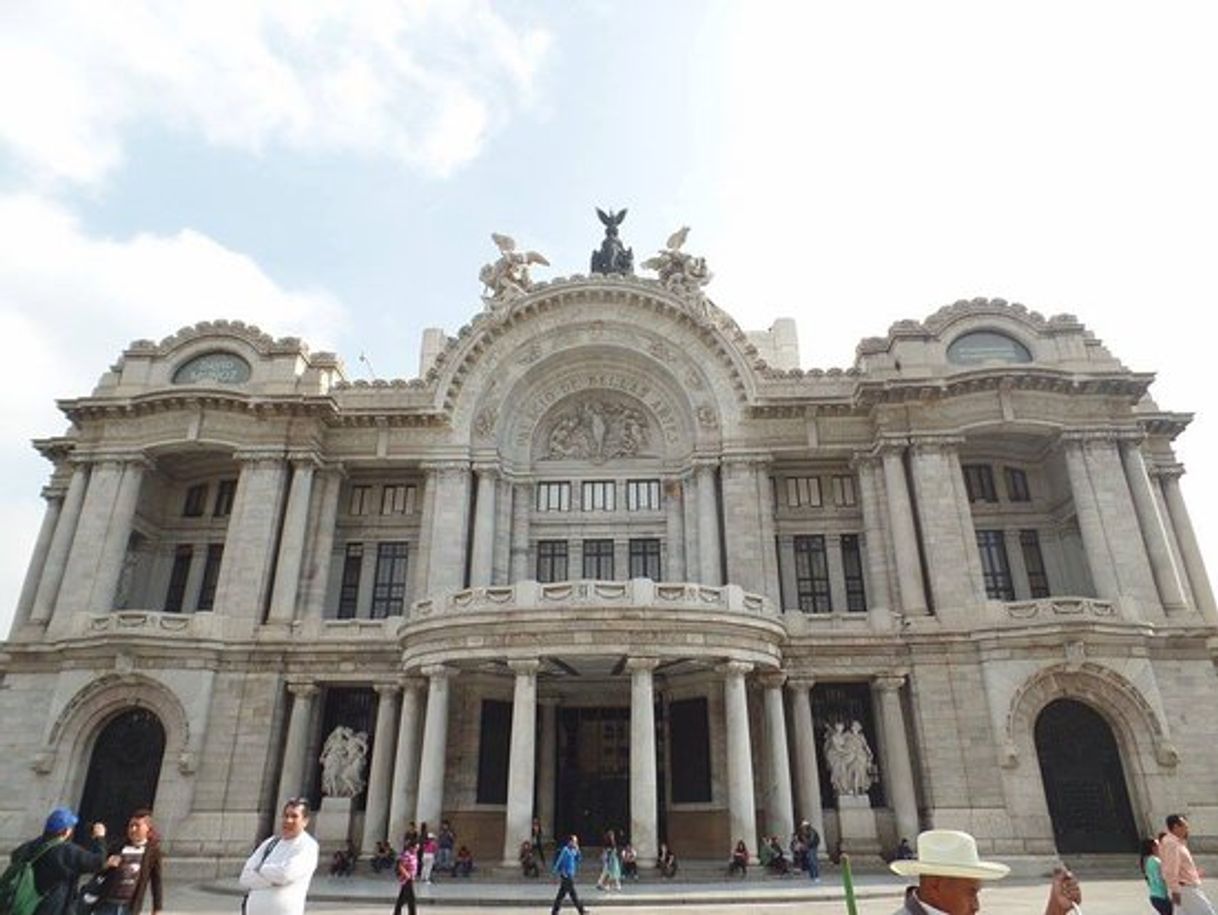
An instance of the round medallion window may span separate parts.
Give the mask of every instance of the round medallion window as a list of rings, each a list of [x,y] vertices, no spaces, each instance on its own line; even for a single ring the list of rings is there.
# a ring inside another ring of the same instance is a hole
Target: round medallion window
[[[226,352],[211,352],[193,358],[177,369],[173,377],[173,384],[201,384],[208,383],[241,384],[247,382],[251,375],[251,367],[247,361],[234,353]]]
[[[972,365],[990,362],[1011,363],[1025,363],[1033,361],[1031,353],[1023,344],[1009,336],[995,331],[983,330],[964,334],[952,342],[947,349],[948,362],[961,365]]]

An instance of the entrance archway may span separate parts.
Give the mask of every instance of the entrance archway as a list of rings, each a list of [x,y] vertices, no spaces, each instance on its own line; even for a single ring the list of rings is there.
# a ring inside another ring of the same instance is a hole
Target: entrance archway
[[[1060,853],[1122,853],[1137,851],[1138,839],[1119,749],[1111,729],[1103,717],[1087,705],[1070,699],[1058,699],[1045,706],[1037,718],[1034,731],[1036,747],[1057,848]]]
[[[159,781],[166,740],[164,727],[156,714],[146,708],[132,708],[117,715],[101,730],[94,744],[79,809],[82,824],[100,821],[106,824],[108,836],[124,836],[127,817],[137,808],[153,806]]]

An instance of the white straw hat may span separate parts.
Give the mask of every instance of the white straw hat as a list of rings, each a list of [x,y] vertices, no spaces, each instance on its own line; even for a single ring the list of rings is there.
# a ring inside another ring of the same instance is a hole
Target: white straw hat
[[[901,876],[919,876],[926,875],[985,880],[1000,879],[1009,873],[1010,868],[1004,864],[979,860],[975,840],[970,834],[954,830],[928,830],[919,835],[917,841],[917,859],[896,860],[890,863],[891,870]]]

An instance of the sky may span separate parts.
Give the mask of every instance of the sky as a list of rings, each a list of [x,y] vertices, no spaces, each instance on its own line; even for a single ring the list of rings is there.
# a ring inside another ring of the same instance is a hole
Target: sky
[[[747,329],[796,318],[804,368],[851,365],[857,341],[962,298],[1001,297],[1044,313],[1074,313],[1131,369],[1158,373],[1152,393],[1161,407],[1198,414],[1176,446],[1189,470],[1182,483],[1205,553],[1218,573],[1218,404],[1212,368],[1218,264],[1218,54],[1218,6],[1185,2],[800,2],[372,0],[218,0],[101,4],[82,0],[5,0],[0,5],[0,335],[8,351],[0,414],[0,633],[7,630],[44,507],[39,494],[51,471],[29,441],[66,430],[54,399],[85,395],[133,339],[163,337],[200,320],[235,318],[340,354],[350,378],[415,376],[423,328],[455,330],[481,308],[478,268],[496,255],[489,234],[501,231],[550,258],[537,279],[584,272],[601,233],[593,208],[630,208],[621,234],[642,261],[681,225],[692,227],[685,249],[706,256],[716,277],[707,292]]]

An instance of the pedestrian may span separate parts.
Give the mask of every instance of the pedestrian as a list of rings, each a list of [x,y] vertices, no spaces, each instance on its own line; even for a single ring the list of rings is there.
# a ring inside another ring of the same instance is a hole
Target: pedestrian
[[[417,872],[417,842],[408,840],[396,861],[395,871],[400,887],[394,910],[394,915],[400,915],[403,905],[407,906],[408,915],[416,915],[416,899],[414,889],[414,883]]]
[[[551,915],[557,915],[564,898],[569,896],[579,913],[583,915],[586,911],[577,894],[574,883],[582,857],[577,836],[572,834],[566,843],[556,856],[551,872],[559,878],[560,886],[553,903]]]
[[[116,866],[121,862],[116,855],[107,859],[103,842],[106,832],[104,824],[95,822],[90,829],[90,844],[86,848],[70,841],[79,819],[68,807],[56,807],[46,818],[41,836],[26,842],[13,851],[11,858],[12,863],[28,862],[32,868],[35,889],[41,897],[34,915],[68,915],[75,910],[78,883],[83,875],[99,871],[105,866]]]
[[[1160,854],[1163,878],[1178,915],[1215,915],[1215,910],[1201,888],[1201,878],[1188,845],[1190,830],[1189,822],[1182,814],[1171,814],[1166,819],[1167,833],[1160,842]]]
[[[162,858],[158,836],[153,825],[151,809],[141,808],[133,812],[128,820],[125,840],[116,851],[119,862],[116,866],[108,866],[104,872],[98,894],[98,900],[93,910],[94,915],[140,915],[146,891],[151,887],[152,915],[160,915],[163,908]]]
[[[969,834],[952,830],[928,830],[917,838],[917,859],[892,861],[889,866],[893,872],[906,877],[919,877],[916,891],[908,894],[896,915],[928,915],[935,912],[944,915],[972,915],[980,910],[979,897],[982,881],[1004,878],[1010,869],[1005,864],[979,860],[974,838]]]
[[[454,850],[456,846],[456,838],[449,821],[443,820],[441,825],[437,841],[437,849],[435,865],[436,870],[447,871],[451,874],[455,874],[455,863]]]
[[[530,837],[530,841],[535,855],[540,865],[544,865],[545,857],[543,840],[544,838],[541,823],[539,818],[534,817],[532,821]]]
[[[620,861],[616,844],[616,834],[610,830],[604,834],[601,858],[602,866],[596,885],[598,890],[607,891],[612,889],[621,890],[621,874]]]
[[[729,859],[728,876],[738,873],[741,878],[747,877],[747,867],[749,859],[749,853],[746,845],[743,839],[739,839]]]
[[[307,799],[296,797],[287,799],[282,809],[280,832],[263,841],[247,859],[240,877],[240,885],[247,891],[242,907],[243,915],[302,915],[310,883],[318,863],[318,843],[306,830],[311,810]]]
[[[419,878],[422,883],[431,884],[438,846],[435,833],[426,833],[421,830],[420,842],[421,856],[421,862],[419,872]]]
[[[1146,838],[1141,842],[1140,857],[1140,870],[1148,886],[1150,903],[1159,915],[1173,915],[1173,906],[1167,886],[1163,878],[1161,860],[1159,856],[1159,838]]]

